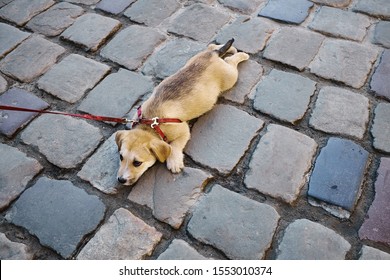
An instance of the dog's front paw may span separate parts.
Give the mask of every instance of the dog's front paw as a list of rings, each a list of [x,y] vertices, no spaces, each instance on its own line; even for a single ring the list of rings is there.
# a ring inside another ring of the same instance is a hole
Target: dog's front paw
[[[184,167],[184,161],[183,163],[184,156],[182,152],[180,151],[178,151],[172,150],[171,154],[168,158],[167,161],[167,167],[171,172],[175,173],[179,173]]]

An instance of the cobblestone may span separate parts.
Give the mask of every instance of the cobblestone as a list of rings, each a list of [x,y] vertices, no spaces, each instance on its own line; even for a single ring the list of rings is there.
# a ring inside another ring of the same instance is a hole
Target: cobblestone
[[[390,104],[386,103],[379,103],[375,109],[375,115],[373,124],[371,129],[371,133],[374,138],[373,142],[373,146],[377,149],[385,152],[390,154],[390,124],[388,121],[390,118]]]
[[[371,91],[372,89],[378,97],[379,96],[386,98],[390,101],[390,82],[388,78],[388,74],[390,70],[390,50],[387,50],[383,52],[379,66],[376,69],[373,75],[370,84]]]
[[[381,21],[376,25],[373,39],[373,43],[381,45],[387,48],[390,48],[390,22],[386,21]]]
[[[6,80],[0,75],[0,93],[4,92],[5,91],[6,91],[8,84]]]
[[[97,4],[96,8],[109,13],[117,15],[118,14],[122,12],[130,5],[136,1],[137,0],[117,0],[113,2],[114,1],[108,0],[102,0]]]
[[[0,259],[5,260],[29,260],[33,259],[33,254],[32,254],[28,251],[28,247],[24,244],[10,241],[6,236],[5,234],[1,233],[0,234]]]
[[[280,217],[274,208],[265,204],[259,203],[227,190],[216,184],[210,193],[206,195],[195,210],[188,226],[188,230],[192,236],[201,241],[214,246],[223,251],[229,258],[236,259],[260,259],[264,256],[265,252],[270,246],[271,241]]]
[[[384,253],[384,252],[374,248],[364,245],[362,248],[362,253],[360,259],[361,260],[390,260],[390,254]]]
[[[0,58],[1,58],[11,51],[19,44],[31,35],[29,33],[21,31],[14,27],[10,25],[2,23],[0,23],[0,35],[1,39],[0,44]]]
[[[264,8],[260,11],[259,15],[265,17],[289,23],[298,24],[302,23],[305,20],[309,13],[309,9],[313,6],[313,3],[307,0],[297,0],[293,2],[286,0],[270,0]]]
[[[351,2],[353,0],[311,0],[312,2],[320,4],[323,4],[335,7],[344,7],[348,6]]]
[[[233,10],[238,10],[238,11],[246,14],[250,14],[256,11],[260,5],[261,4],[265,2],[265,0],[256,0],[246,1],[226,0],[218,0],[218,2],[229,8]]]
[[[368,2],[364,0],[357,0],[355,5],[353,8],[354,11],[356,11],[369,14],[369,15],[376,16],[381,18],[390,19],[390,3],[386,0],[380,0],[372,1]]]
[[[158,260],[205,260],[208,258],[206,258],[200,254],[186,242],[182,240],[178,239],[174,239],[176,240],[173,240],[169,247],[158,257]]]

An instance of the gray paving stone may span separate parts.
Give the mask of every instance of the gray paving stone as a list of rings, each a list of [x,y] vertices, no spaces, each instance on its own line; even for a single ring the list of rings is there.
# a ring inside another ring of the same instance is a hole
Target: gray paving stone
[[[90,154],[97,146],[102,138],[102,134],[100,133],[99,129],[87,123],[86,121],[77,119],[71,117],[55,115],[42,115],[29,125],[22,133],[21,138],[25,144],[37,146],[40,152],[52,163],[62,168],[74,168]]]
[[[69,181],[60,181],[42,177],[37,182],[34,186],[26,190],[7,213],[5,218],[11,223],[25,228],[32,234],[37,236],[42,245],[50,247],[56,251],[65,258],[69,258],[76,249],[81,240],[95,229],[104,217],[105,207],[98,197],[88,194],[83,190],[76,187]]]
[[[357,13],[346,11],[340,9],[323,6],[317,13],[313,21],[310,23],[309,28],[325,34],[337,37],[358,41],[362,41],[366,35],[367,29],[371,24],[368,17]]]
[[[362,95],[343,89],[335,87],[324,87],[321,90],[316,101],[315,107],[312,113],[309,123],[314,128],[328,133],[346,135],[362,139],[365,133],[369,119],[369,110],[370,104],[368,99]]]
[[[373,64],[376,60],[378,55],[378,50],[358,43],[341,40],[326,39],[321,47],[319,52],[309,66],[311,72],[323,78],[342,82],[355,88],[360,88],[364,85],[371,70]]]
[[[117,180],[117,172],[119,168],[119,157],[118,150],[117,146],[115,142],[115,133],[91,156],[78,173],[78,177],[91,183],[94,187],[103,192],[109,194],[115,194],[121,186]]]
[[[351,246],[345,239],[334,231],[318,223],[313,222],[306,219],[301,219],[293,222],[286,229],[283,238],[281,241],[278,249],[279,251],[277,259],[282,260],[344,260],[348,251],[350,250]]]
[[[388,21],[381,21],[376,25],[374,35],[372,41],[373,43],[381,45],[387,48],[390,48],[390,22]]]
[[[279,125],[270,124],[267,128],[267,132],[261,139],[253,155],[244,181],[247,187],[251,189],[255,189],[265,194],[282,199],[288,203],[293,203],[297,198],[301,189],[305,184],[307,179],[306,177],[311,167],[313,158],[316,152],[317,144],[314,140],[303,134]]]
[[[237,82],[233,88],[227,92],[223,93],[223,97],[234,102],[240,103],[244,103],[245,99],[251,92],[262,76],[263,74],[263,68],[260,64],[253,60],[248,60],[238,65],[239,76]]]
[[[125,11],[124,15],[128,17],[129,19],[138,23],[153,27],[158,25],[164,20],[169,17],[177,10],[181,7],[180,3],[176,0],[166,0],[162,1],[158,0],[139,0],[130,7],[130,8]]]
[[[3,59],[0,63],[0,69],[3,73],[21,81],[29,83],[34,79],[47,71],[56,61],[59,56],[65,52],[64,48],[58,45],[48,41],[38,36],[33,36],[26,40]]]
[[[154,50],[158,45],[166,39],[166,37],[155,29],[136,25],[132,25],[118,33],[102,50],[100,54],[104,57],[124,66],[130,70],[134,70],[141,66],[143,62]],[[133,39],[137,37],[137,41]]]
[[[27,246],[24,244],[16,242],[13,242],[8,239],[5,234],[1,233],[0,234],[0,259],[3,260],[32,260],[34,256],[29,250]]]
[[[110,0],[102,0],[97,4],[96,8],[103,11],[113,14],[117,15],[124,11],[128,6],[136,1],[137,0],[118,0],[114,1]]]
[[[230,17],[227,13],[222,12],[219,10],[211,6],[207,6],[203,4],[194,4],[184,9],[184,11],[174,18],[168,28],[168,32],[181,35],[197,40],[204,42],[209,42],[215,35],[219,29],[229,21]]]
[[[12,88],[0,96],[0,104],[3,105],[22,107],[38,110],[42,110],[47,108],[50,105],[33,94],[22,89],[16,88]],[[0,113],[0,133],[6,135],[7,137],[11,137],[20,129],[29,123],[32,119],[38,115],[37,113],[33,113],[13,111],[1,110]]]
[[[28,22],[32,18],[56,3],[52,0],[15,0],[0,9],[0,17],[7,20],[15,23],[20,26],[21,26]]]
[[[154,86],[151,79],[140,74],[123,69],[120,69],[119,71],[108,76],[90,92],[86,98],[82,102],[78,108],[78,110],[92,114],[115,117],[123,117],[143,95],[152,92]]]
[[[79,17],[74,23],[61,34],[61,38],[75,43],[81,46],[87,50],[96,51],[107,39],[111,35],[117,31],[121,27],[121,23],[117,20],[106,17],[96,14],[89,13]]]
[[[305,20],[309,13],[309,9],[313,6],[313,3],[307,0],[297,0],[293,1],[285,0],[269,0],[266,6],[260,11],[259,16],[267,17],[272,19],[289,23],[298,24],[302,23]]]
[[[95,4],[101,0],[65,0],[63,1],[79,4],[90,5]]]
[[[309,186],[308,195],[317,199],[343,208],[351,212],[353,209],[360,195],[360,187],[363,181],[364,175],[368,162],[368,152],[357,144],[349,140],[338,138],[329,138],[325,147],[321,149],[320,153],[316,160],[314,168],[310,179]]]
[[[197,251],[186,242],[182,240],[178,239],[174,239],[167,249],[158,257],[158,260],[206,260],[208,259],[197,252]]]
[[[71,54],[65,58],[59,63],[52,67],[38,82],[38,87],[43,90],[57,97],[70,103],[75,103],[81,98],[82,98],[86,91],[92,88],[110,71],[110,67],[106,65],[77,54]]]
[[[353,8],[354,11],[365,13],[370,15],[379,17],[387,19],[390,19],[390,2],[387,0],[375,0],[371,1],[361,0],[357,0],[356,2],[355,0],[355,5]]]
[[[14,0],[0,0],[0,7],[2,7],[6,5],[12,1]]]
[[[363,245],[361,252],[360,260],[390,260],[390,254],[386,253],[382,251],[369,246]]]
[[[383,52],[379,66],[376,69],[373,75],[370,83],[370,87],[375,93],[378,96],[386,98],[390,101],[390,81],[388,78],[388,73],[390,73],[390,50],[387,50]]]
[[[339,8],[348,6],[351,2],[353,0],[309,0],[315,3],[322,4],[330,6],[337,7]]]
[[[200,202],[195,209],[187,228],[188,232],[195,238],[200,241],[215,247],[222,251],[231,259],[262,259],[267,249],[271,246],[271,242],[277,226],[280,217],[274,208],[268,205],[257,202],[225,189],[216,184],[212,189]]]
[[[390,243],[390,222],[388,218],[390,213],[390,209],[388,205],[388,202],[390,198],[390,158],[386,158],[382,157],[381,160],[380,165],[377,172],[377,176],[375,184],[375,197],[367,213],[367,215],[363,224],[359,231],[359,235],[361,239],[367,239],[375,242],[382,243],[389,245]]]
[[[192,134],[185,151],[193,160],[202,164],[216,169],[220,172],[226,174],[230,173],[237,164],[248,148],[251,141],[257,133],[264,125],[263,121],[250,115],[247,113],[229,105],[216,105],[210,112],[203,116],[197,121],[192,129]]]
[[[221,32],[217,35],[216,40],[219,44],[223,44],[232,38],[235,38],[234,46],[238,49],[245,52],[250,53],[256,53],[264,49],[267,41],[276,27],[272,22],[266,19],[256,17],[248,20],[246,17],[240,17],[231,24],[226,26]],[[248,40],[249,37],[252,40]]]
[[[374,148],[387,153],[390,153],[390,121],[389,123],[390,117],[390,104],[385,103],[381,103],[377,105],[375,111],[375,115],[373,123],[371,130],[371,134],[373,135],[374,139],[373,144]]]
[[[151,255],[155,247],[162,238],[162,234],[155,229],[155,228],[148,225],[143,221],[124,208],[117,209],[106,223],[102,226],[92,239],[87,243],[77,257],[78,260],[139,260]]]
[[[28,157],[17,149],[0,143],[0,151],[1,155],[0,164],[0,209],[3,210],[24,191],[27,185],[43,168],[38,161],[32,158]]]
[[[78,17],[84,13],[84,11],[81,7],[67,3],[58,3],[50,8],[46,11],[38,15],[28,22],[27,27],[35,32],[43,34],[47,36],[56,36],[63,32],[66,28],[73,24],[77,17]]]
[[[1,58],[11,51],[19,44],[30,36],[30,33],[25,32],[21,31],[14,27],[10,25],[4,23],[0,23],[0,38],[1,36],[0,45],[0,58]]]
[[[4,77],[0,75],[0,93],[1,93],[7,90],[8,85],[7,81],[3,78]]]
[[[180,68],[184,66],[187,61],[192,57],[206,48],[206,44],[201,43],[191,40],[184,38],[176,38],[172,40],[165,43],[162,48],[154,52],[148,59],[145,63],[144,67],[142,68],[142,72],[146,75],[152,76],[156,76],[161,79],[163,79],[177,72]]]
[[[250,14],[256,11],[261,4],[262,4],[267,0],[238,0],[240,1],[234,0],[218,0],[218,2],[231,9],[234,11],[238,11],[242,13]]]
[[[189,210],[196,202],[201,194],[204,187],[212,176],[205,172],[198,169],[187,167],[179,174],[172,174],[163,164],[157,164],[143,176],[133,188],[128,199],[139,204],[149,206],[152,210],[155,218],[170,225],[177,230],[180,227]]]
[[[272,70],[270,74],[263,79],[257,87],[254,99],[254,108],[277,118],[294,124],[295,123],[302,119],[308,108],[310,101],[310,97],[313,95],[316,88],[316,83],[309,79],[296,74],[276,70]]]
[[[325,37],[317,33],[308,31],[304,29],[298,28],[285,27],[277,33],[273,35],[265,50],[263,56],[268,59],[280,62],[287,65],[292,66],[301,71],[305,69],[313,59],[317,53]]]

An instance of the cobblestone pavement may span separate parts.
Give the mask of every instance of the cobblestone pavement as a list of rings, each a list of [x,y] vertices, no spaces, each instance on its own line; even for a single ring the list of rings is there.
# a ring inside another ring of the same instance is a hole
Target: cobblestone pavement
[[[192,137],[185,150],[185,170],[174,176],[162,164],[153,166],[134,187],[120,187],[115,179],[119,161],[114,138],[115,131],[125,126],[83,120],[62,116],[0,111],[0,205],[1,209],[0,242],[0,259],[390,259],[390,0],[202,0],[196,1],[174,0],[0,0],[0,103],[33,108],[80,112],[120,117],[131,114],[161,80],[175,72],[192,56],[211,42],[223,43],[234,36],[237,48],[250,54],[250,60],[239,65],[240,77],[236,86],[224,95],[213,110],[192,123]]]

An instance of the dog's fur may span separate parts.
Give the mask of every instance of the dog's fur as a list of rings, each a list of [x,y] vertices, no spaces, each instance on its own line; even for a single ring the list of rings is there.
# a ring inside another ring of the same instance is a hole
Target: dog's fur
[[[212,109],[221,93],[233,87],[238,77],[237,64],[249,58],[248,54],[238,51],[231,45],[234,40],[231,40],[223,46],[213,44],[209,45],[207,49],[191,58],[177,73],[167,78],[156,87],[152,95],[142,106],[143,118],[151,119],[155,117],[164,118],[179,118],[183,123],[168,123],[159,125],[167,138],[167,142],[162,141],[159,136],[149,125],[139,125],[128,131],[117,131],[116,136],[116,141],[120,155],[120,167],[118,173],[118,181],[126,185],[134,184],[147,169],[153,165],[156,161],[167,162],[168,169],[175,173],[179,173],[184,166],[183,159],[183,150],[190,137],[190,131],[187,121],[198,117]]]

